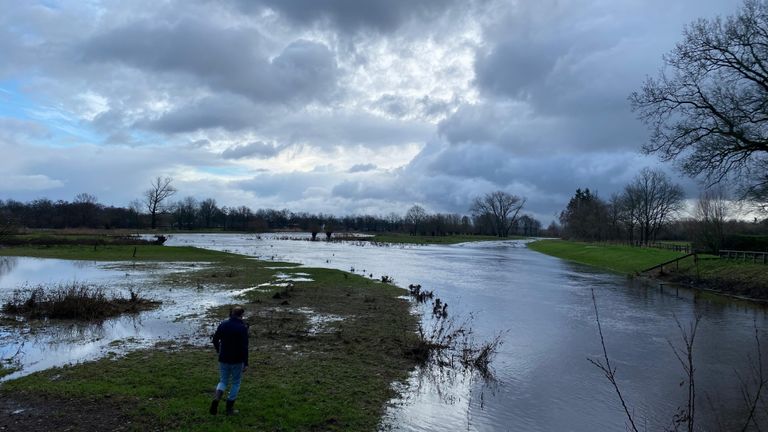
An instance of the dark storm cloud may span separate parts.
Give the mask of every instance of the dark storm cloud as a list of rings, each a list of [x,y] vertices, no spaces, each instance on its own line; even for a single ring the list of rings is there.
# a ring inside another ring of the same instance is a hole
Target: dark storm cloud
[[[427,20],[443,13],[461,2],[456,0],[313,0],[233,0],[235,4],[243,10],[250,12],[255,12],[261,7],[266,7],[277,12],[289,20],[299,25],[309,25],[324,21],[343,32],[353,32],[368,28],[382,33],[396,31],[404,22],[415,19]]]
[[[241,145],[235,145],[222,152],[221,156],[226,159],[241,159],[257,157],[266,158],[275,156],[279,153],[280,149],[272,145],[259,141]]]
[[[120,64],[157,73],[170,73],[190,76],[212,89],[246,96],[256,101],[280,102],[317,100],[326,98],[335,90],[338,71],[334,54],[323,44],[305,40],[297,40],[290,43],[276,56],[270,59],[268,51],[264,47],[264,37],[256,29],[218,26],[209,21],[185,18],[177,23],[169,24],[161,20],[135,22],[97,34],[80,47],[86,62],[99,63],[103,62]]]
[[[376,169],[378,167],[374,164],[373,164],[367,163],[369,164],[356,164],[349,168],[348,172],[351,173],[355,173],[366,172],[371,171]]]
[[[267,110],[235,95],[217,95],[190,103],[163,114],[158,118],[150,120],[142,120],[136,123],[136,126],[168,134],[190,132],[207,129],[220,128],[230,131],[239,131],[244,129],[258,126],[268,114]]]

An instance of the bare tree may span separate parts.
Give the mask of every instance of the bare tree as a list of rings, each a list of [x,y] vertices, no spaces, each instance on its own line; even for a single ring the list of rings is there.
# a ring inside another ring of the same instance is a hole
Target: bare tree
[[[666,67],[657,78],[648,78],[640,91],[632,94],[630,98],[633,108],[652,130],[651,141],[643,148],[646,152],[659,154],[663,160],[678,160],[684,172],[692,176],[704,175],[711,185],[729,176],[736,177],[743,181],[747,194],[764,202],[768,201],[768,84],[768,2],[761,0],[746,0],[736,15],[712,20],[700,19],[684,28],[683,38],[671,53],[663,57]]]
[[[511,228],[516,222],[518,214],[525,204],[525,199],[515,195],[502,191],[496,191],[483,195],[485,196],[475,198],[470,210],[475,216],[481,218],[486,217],[492,222],[495,234],[499,237],[507,237]]]
[[[722,187],[715,187],[702,193],[697,202],[695,210],[695,216],[697,223],[697,227],[696,231],[698,243],[709,251],[717,253],[722,245],[725,233],[725,224],[730,211],[730,204]]]
[[[205,228],[211,228],[215,217],[220,211],[215,200],[211,198],[207,198],[199,203],[199,207],[198,211],[201,219]]]
[[[172,178],[168,177],[162,178],[158,175],[151,183],[151,187],[144,192],[144,199],[143,203],[151,217],[151,227],[152,229],[156,228],[157,215],[165,210],[164,203],[166,200],[175,194],[177,190],[172,184]]]
[[[406,223],[413,225],[413,231],[414,235],[418,233],[418,229],[421,224],[425,221],[427,217],[427,213],[424,208],[418,205],[414,205],[406,212],[405,219]]]
[[[100,207],[96,196],[88,193],[80,193],[76,195],[73,204],[74,209],[77,213],[77,223],[81,226],[92,226],[96,224],[96,220],[98,215],[98,211]]]
[[[680,186],[672,183],[666,174],[659,170],[653,170],[645,167],[635,178],[633,182],[626,186],[624,192],[626,210],[634,218],[639,229],[640,241],[646,243],[654,240],[660,228],[670,220],[672,216],[682,208],[684,193]]]
[[[178,229],[192,229],[196,224],[198,213],[197,214],[198,202],[194,197],[188,196],[172,205],[173,211],[173,215]]]

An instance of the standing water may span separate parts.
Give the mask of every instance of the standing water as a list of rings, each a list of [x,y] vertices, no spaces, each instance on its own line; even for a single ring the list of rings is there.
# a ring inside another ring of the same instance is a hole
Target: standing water
[[[709,430],[733,430],[746,416],[736,372],[747,378],[751,359],[756,358],[755,327],[762,333],[768,328],[765,309],[749,303],[702,295],[686,290],[665,289],[530,251],[522,241],[470,243],[448,246],[375,246],[363,243],[287,241],[275,236],[212,235],[173,235],[167,245],[187,245],[246,254],[263,259],[298,262],[310,266],[351,270],[378,278],[388,274],[402,287],[416,282],[448,303],[451,317],[474,317],[471,326],[479,339],[490,339],[503,331],[503,343],[493,363],[496,381],[491,385],[477,377],[459,375],[453,380],[435,380],[415,372],[401,399],[393,401],[387,412],[382,429],[409,431],[475,430],[546,431],[602,431],[625,430],[626,420],[615,392],[601,372],[586,359],[601,359],[602,353],[590,291],[595,291],[607,347],[623,393],[642,430],[670,429],[674,415],[686,402],[686,387],[680,385],[685,375],[670,345],[682,346],[675,316],[686,328],[698,314],[702,317],[694,343],[699,425]]]
[[[126,296],[129,290],[138,290],[142,296],[163,302],[158,309],[110,318],[96,322],[58,321],[19,327],[15,325],[0,326],[0,361],[12,360],[11,365],[16,371],[1,378],[6,380],[44,369],[120,353],[166,341],[200,344],[208,342],[208,334],[203,332],[199,318],[212,306],[233,301],[232,293],[206,289],[204,297],[196,288],[168,286],[158,283],[160,276],[177,271],[187,271],[202,264],[186,263],[146,263],[138,265],[127,263],[111,263],[18,257],[0,257],[0,302],[9,300],[15,290],[40,286],[49,287],[75,282],[105,287],[109,292]]]

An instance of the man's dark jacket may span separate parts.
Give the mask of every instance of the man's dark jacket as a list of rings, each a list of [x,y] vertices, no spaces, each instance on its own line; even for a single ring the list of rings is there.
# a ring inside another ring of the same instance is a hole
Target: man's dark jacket
[[[231,364],[243,363],[248,366],[248,328],[241,319],[234,317],[230,317],[229,319],[222,322],[218,327],[213,337],[213,344],[219,355],[218,358],[220,362]]]

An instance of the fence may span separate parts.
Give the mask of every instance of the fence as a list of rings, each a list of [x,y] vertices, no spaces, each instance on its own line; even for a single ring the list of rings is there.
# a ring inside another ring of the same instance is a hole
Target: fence
[[[719,253],[720,258],[742,260],[746,262],[750,261],[753,263],[757,263],[768,264],[768,252],[750,251],[722,250],[720,250]]]
[[[683,244],[660,242],[649,242],[645,243],[641,242],[612,241],[604,243],[610,244],[623,245],[635,247],[642,247],[662,249],[689,254],[693,253],[694,251],[690,244]]]

